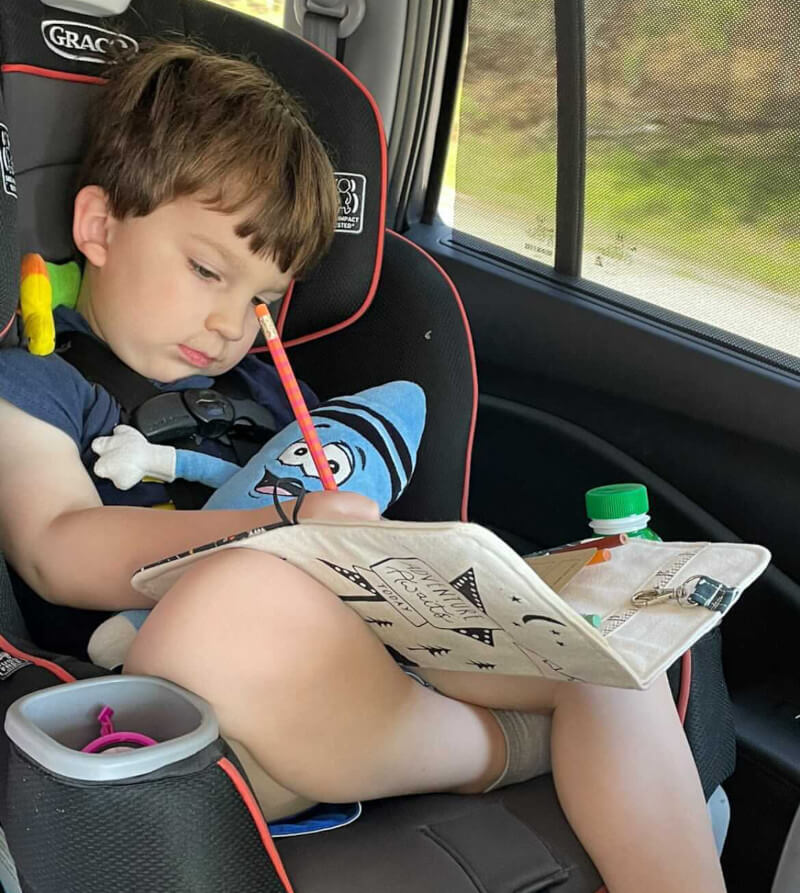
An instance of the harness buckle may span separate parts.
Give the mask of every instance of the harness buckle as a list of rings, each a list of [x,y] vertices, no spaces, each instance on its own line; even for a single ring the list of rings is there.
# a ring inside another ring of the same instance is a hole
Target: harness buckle
[[[147,400],[132,413],[131,424],[155,444],[170,443],[195,435],[205,438],[218,439],[233,432],[255,436],[274,432],[276,426],[272,412],[250,400],[239,401],[233,400],[213,389],[188,389],[181,391],[159,394]]]
[[[186,407],[198,422],[198,434],[204,437],[215,439],[224,435],[233,425],[235,418],[235,411],[232,403],[229,399],[218,392],[210,389],[187,389],[182,395]]]

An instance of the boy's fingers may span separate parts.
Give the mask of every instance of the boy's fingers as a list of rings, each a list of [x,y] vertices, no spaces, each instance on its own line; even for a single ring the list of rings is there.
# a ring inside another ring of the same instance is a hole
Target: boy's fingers
[[[378,505],[371,499],[356,492],[341,491],[315,491],[307,495],[300,513],[300,518],[313,519],[312,518],[375,521],[380,519],[380,511]]]

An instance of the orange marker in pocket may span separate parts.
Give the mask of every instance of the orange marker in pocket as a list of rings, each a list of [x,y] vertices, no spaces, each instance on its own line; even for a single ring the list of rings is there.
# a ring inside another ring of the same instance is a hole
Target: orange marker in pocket
[[[607,549],[598,549],[595,555],[587,562],[587,566],[600,564],[611,560],[612,556],[611,550],[606,548]]]

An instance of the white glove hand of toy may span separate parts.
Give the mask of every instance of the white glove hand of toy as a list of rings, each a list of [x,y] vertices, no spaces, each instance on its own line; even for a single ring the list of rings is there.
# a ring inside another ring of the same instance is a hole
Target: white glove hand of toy
[[[117,488],[123,490],[129,489],[146,477],[154,478],[161,481],[171,482],[175,480],[176,451],[173,447],[152,444],[138,430],[126,425],[119,425],[114,428],[113,435],[95,438],[92,443],[92,448],[100,457],[95,463],[94,468],[95,474],[99,477],[110,479]]]

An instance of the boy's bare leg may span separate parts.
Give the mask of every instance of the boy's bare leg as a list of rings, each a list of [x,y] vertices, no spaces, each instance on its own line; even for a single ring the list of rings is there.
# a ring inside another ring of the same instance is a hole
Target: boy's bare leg
[[[444,693],[494,707],[541,712],[543,702],[551,701],[553,717],[551,748],[553,774],[560,802],[572,827],[602,875],[610,893],[717,893],[725,889],[710,821],[695,765],[664,675],[648,691],[632,691],[585,684],[550,682],[519,677],[488,678],[474,674],[424,670],[421,674]]]
[[[265,770],[287,788],[315,799],[337,801],[437,790],[480,791],[501,774],[505,758],[503,735],[487,710],[452,698],[472,699],[489,706],[553,713],[553,768],[560,800],[572,825],[604,877],[610,893],[717,893],[724,889],[709,822],[692,759],[664,680],[645,693],[510,677],[502,679],[447,672],[425,675],[453,697],[443,697],[413,682],[400,671],[364,623],[324,588],[285,562],[254,551],[237,548],[203,560],[187,572],[153,612],[134,643],[125,671],[164,676],[202,695],[214,705],[225,733],[245,744]]]
[[[234,548],[198,562],[189,569],[153,610],[131,646],[124,671],[165,677],[199,694],[213,705],[225,735],[243,743],[266,772],[287,789],[312,799],[333,802],[456,788],[467,784],[480,791],[501,774],[505,762],[504,738],[488,710],[435,694],[404,675],[363,621],[324,587],[283,560],[252,550]]]

